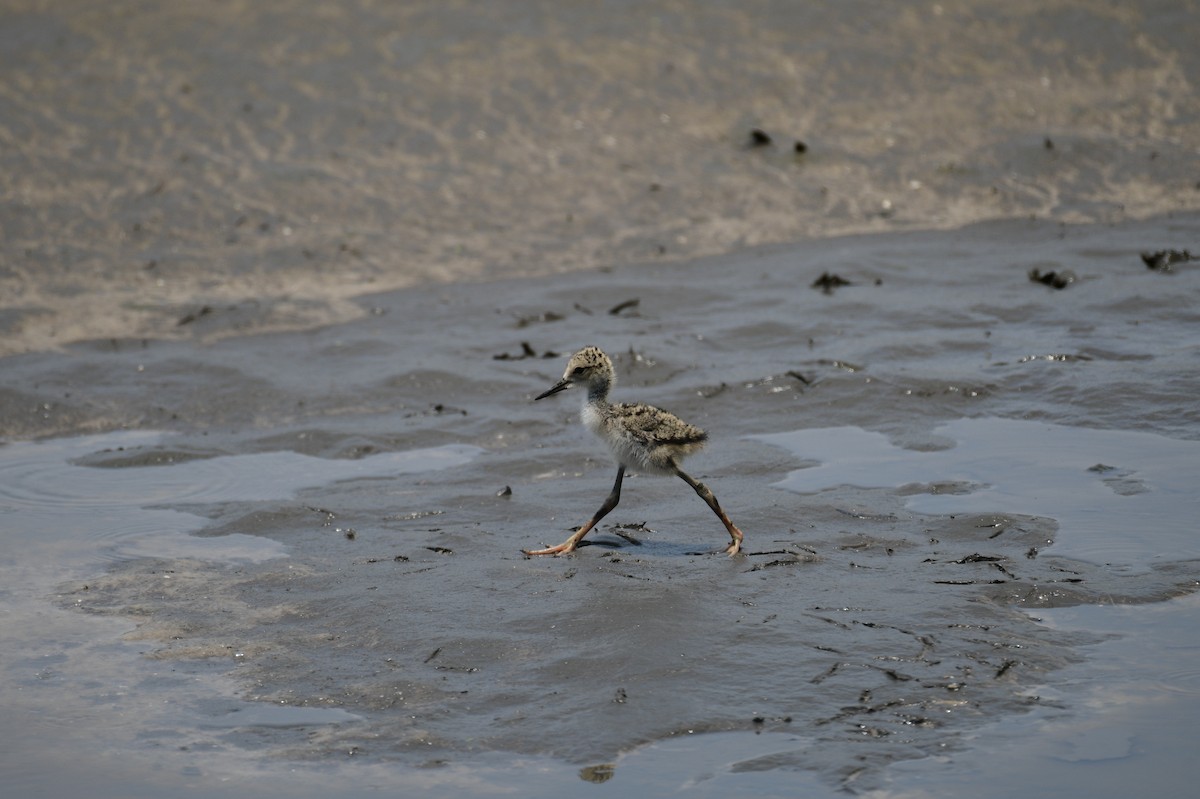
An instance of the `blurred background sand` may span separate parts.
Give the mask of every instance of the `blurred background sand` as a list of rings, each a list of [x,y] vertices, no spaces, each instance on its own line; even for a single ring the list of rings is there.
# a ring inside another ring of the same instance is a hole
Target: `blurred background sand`
[[[236,332],[311,327],[361,315],[349,297],[423,282],[553,273],[602,265],[676,260],[841,233],[955,227],[985,219],[1035,216],[1068,222],[1111,222],[1200,207],[1200,58],[1196,2],[578,2],[324,3],[277,0],[191,4],[16,1],[0,12],[0,353],[46,350],[82,339],[186,336],[182,320],[218,307],[240,309]],[[752,147],[755,128],[771,142]]]

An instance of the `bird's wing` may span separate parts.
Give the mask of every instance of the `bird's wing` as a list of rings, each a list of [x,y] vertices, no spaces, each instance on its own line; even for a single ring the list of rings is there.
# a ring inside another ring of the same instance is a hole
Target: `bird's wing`
[[[612,406],[622,425],[630,434],[647,443],[685,445],[703,443],[707,438],[707,434],[699,428],[660,408],[640,403],[632,404],[623,403]]]

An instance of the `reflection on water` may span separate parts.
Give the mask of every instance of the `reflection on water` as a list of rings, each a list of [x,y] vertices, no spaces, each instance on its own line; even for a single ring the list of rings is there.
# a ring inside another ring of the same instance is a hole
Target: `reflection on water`
[[[1027,514],[1052,518],[1060,524],[1053,551],[1061,556],[1143,570],[1157,561],[1200,557],[1200,539],[1195,534],[1195,520],[1200,517],[1200,442],[1172,439],[1148,433],[1091,429],[998,418],[961,418],[940,426],[932,432],[951,446],[933,451],[914,451],[893,445],[884,435],[855,428],[812,429],[753,438],[787,449],[801,459],[819,461],[819,465],[790,472],[777,486],[803,494],[841,485],[924,489],[908,497],[906,504],[913,511],[932,514],[983,513]]]
[[[61,544],[73,554],[68,563],[86,562],[95,552],[87,544],[104,545],[104,557],[192,557],[215,561],[261,560],[285,554],[281,543],[236,533],[208,540],[187,536],[210,523],[205,518],[161,505],[212,502],[259,501],[288,498],[300,489],[356,479],[381,479],[448,468],[468,462],[480,451],[477,447],[455,445],[399,452],[385,452],[353,460],[333,460],[287,451],[232,455],[159,455],[169,438],[154,431],[122,431],[102,435],[37,442],[19,442],[0,447],[0,511],[11,534]]]

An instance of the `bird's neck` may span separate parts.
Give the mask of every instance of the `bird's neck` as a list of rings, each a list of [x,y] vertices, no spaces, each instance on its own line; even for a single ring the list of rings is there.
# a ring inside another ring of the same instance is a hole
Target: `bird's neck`
[[[587,388],[587,404],[592,405],[606,406],[608,403],[608,395],[612,386],[612,380],[600,378],[590,381]]]

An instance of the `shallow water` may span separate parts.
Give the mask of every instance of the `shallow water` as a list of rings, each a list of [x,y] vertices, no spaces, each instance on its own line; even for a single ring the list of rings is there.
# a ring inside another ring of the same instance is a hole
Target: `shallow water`
[[[1200,558],[1195,522],[1200,516],[1200,497],[1195,490],[1200,474],[1200,443],[1139,432],[1093,430],[1017,420],[987,418],[955,420],[933,429],[932,437],[946,439],[949,448],[918,453],[893,445],[886,436],[853,428],[818,429],[755,437],[786,449],[800,459],[815,459],[821,466],[794,471],[777,486],[804,494],[840,486],[905,489],[907,509],[926,514],[1016,514],[1051,517],[1057,522],[1053,548],[1054,554],[1122,570],[1145,571],[1155,563]]]
[[[63,724],[79,725],[81,712],[107,726],[109,737],[98,754],[117,753],[150,771],[179,770],[175,779],[165,775],[149,783],[148,796],[156,790],[184,791],[189,795],[208,795],[216,789],[208,778],[222,773],[234,786],[269,774],[285,794],[316,795],[347,779],[361,785],[419,786],[438,795],[483,795],[503,786],[521,787],[535,795],[571,794],[579,780],[611,784],[612,790],[640,789],[662,794],[683,788],[694,795],[725,795],[732,790],[783,796],[802,788],[811,795],[834,795],[835,791],[814,761],[831,758],[829,738],[819,705],[786,719],[767,717],[749,724],[755,731],[703,733],[712,722],[673,730],[660,742],[634,748],[592,765],[576,768],[551,760],[522,758],[507,765],[487,753],[497,743],[478,751],[464,742],[421,740],[426,747],[418,761],[438,765],[430,773],[381,764],[364,741],[397,734],[394,725],[387,722],[387,708],[406,707],[403,695],[382,705],[369,701],[356,712],[321,705],[330,700],[288,692],[274,704],[235,700],[236,685],[246,679],[237,672],[270,655],[259,646],[227,646],[224,651],[207,651],[193,644],[172,654],[168,648],[147,652],[155,661],[171,663],[169,670],[147,666],[126,647],[97,643],[91,617],[85,624],[48,611],[41,602],[8,602],[9,615],[28,619],[34,612],[43,618],[38,628],[8,629],[4,637],[24,656],[7,656],[6,672],[16,678],[7,692],[6,705],[15,711],[9,718],[30,733],[37,749],[39,737],[53,733],[60,747],[82,746],[70,729],[56,729],[58,724],[33,708],[59,705]],[[902,725],[955,729],[950,717],[961,713],[983,727],[962,740],[932,738],[933,752],[940,747],[955,753],[930,762],[918,760],[894,773],[884,770],[882,786],[869,774],[862,779],[870,796],[941,796],[958,778],[976,780],[983,741],[997,740],[1025,765],[1032,754],[1026,737],[1034,734],[1046,743],[1036,745],[1040,766],[1028,772],[1027,784],[1045,786],[1092,779],[1070,768],[1070,764],[1117,763],[1140,754],[1171,763],[1174,739],[1189,739],[1195,710],[1200,708],[1199,651],[1194,642],[1194,595],[1161,607],[1178,609],[1174,612],[1128,610],[1121,615],[1091,613],[1082,610],[1038,612],[1035,626],[1020,632],[1021,644],[1012,639],[1000,645],[1016,652],[1025,647],[1036,650],[997,662],[999,670],[1024,671],[1038,658],[1053,657],[1054,648],[1078,649],[1078,656],[1064,650],[1059,664],[1042,663],[1047,684],[1030,684],[1018,678],[998,693],[973,690],[971,676],[955,681],[948,670],[944,622],[924,632],[891,630],[921,642],[920,656],[884,657],[875,668],[888,678],[866,691],[878,692],[891,681],[910,681],[922,664],[942,670],[941,697],[917,698],[931,687],[905,685],[907,696],[860,707],[842,706],[835,711],[851,718],[860,712],[873,723],[854,725],[857,735],[872,737],[886,735],[887,716],[899,715]],[[278,579],[278,574],[246,575],[251,565],[294,561],[298,544],[286,547],[274,539],[229,532],[210,538],[188,536],[164,526],[158,533],[152,531],[155,519],[138,519],[147,509],[120,499],[131,485],[140,487],[152,503],[179,492],[191,499],[202,493],[207,502],[237,501],[291,498],[281,485],[315,487],[311,458],[284,453],[272,460],[273,472],[255,474],[264,457],[258,454],[191,461],[180,459],[170,439],[157,434],[120,434],[6,447],[3,468],[15,471],[22,463],[38,465],[38,484],[57,487],[50,502],[40,503],[37,492],[27,487],[6,493],[4,506],[8,519],[41,518],[39,529],[66,530],[62,523],[90,511],[106,510],[114,527],[95,526],[90,533],[81,528],[69,536],[79,568],[100,558],[118,558],[136,563],[155,558],[127,575],[143,585],[133,588],[116,571],[65,596],[68,606],[100,613],[111,598],[95,603],[92,593],[135,592],[153,616],[191,616],[176,605],[181,598],[173,588],[145,587],[146,580],[186,580],[203,586],[203,592],[221,593],[260,580]],[[652,636],[639,645],[636,630],[655,616],[674,627],[685,622],[662,604],[667,595],[655,590],[648,595],[655,607],[640,610],[637,588],[622,588],[624,609],[612,607],[616,597],[608,593],[607,608],[626,628],[618,658],[610,666],[598,663],[585,665],[577,678],[559,683],[565,674],[548,683],[566,690],[586,674],[626,676],[617,705],[648,702],[657,714],[670,705],[647,688],[638,691],[631,665],[648,658],[635,652],[655,647],[665,628],[652,625]],[[912,485],[896,482],[893,452],[871,464],[854,446],[855,437],[870,438],[860,430],[844,428],[764,438],[785,441],[817,459],[822,465],[795,474],[813,473],[802,487],[793,475],[779,485],[790,490],[839,487],[837,453],[826,458],[815,442],[836,439],[848,442],[846,462],[855,465],[854,478],[865,485]],[[442,468],[453,469],[468,464],[473,454],[458,446],[445,453],[439,451],[369,456],[359,461],[329,461],[328,477],[353,490],[354,484],[413,472],[412,464],[442,457]],[[972,478],[1002,500],[988,510],[1035,499],[1024,476],[1028,464],[1007,462],[1002,457]],[[46,557],[56,541],[36,539],[15,564],[10,561],[3,566],[10,599],[42,590],[38,578],[47,578]],[[57,771],[55,779],[45,780],[46,761],[19,745],[10,775],[18,786],[28,784],[34,795],[79,784],[70,769]],[[951,440],[956,429],[963,432],[965,440],[1003,433],[1029,451],[1022,434],[1047,432],[1047,425],[986,419],[962,421],[936,430]],[[682,551],[677,548],[646,546],[628,566],[623,558],[600,559],[609,569],[622,568],[621,579],[655,580]],[[848,629],[859,624],[869,630],[879,626],[882,608],[829,608],[799,614]],[[755,677],[754,662],[779,642],[737,632],[739,654],[751,663],[731,668],[739,683],[737,693],[746,691],[741,681]],[[948,484],[963,477],[956,467],[979,460],[970,454],[943,463],[944,469],[919,464],[920,454],[907,450],[918,475],[928,470],[928,481]],[[968,611],[969,624],[955,624],[977,635],[996,626],[1023,627],[1019,615],[984,613]],[[222,597],[189,596],[200,605],[201,617],[215,612],[254,615],[247,607],[235,608],[229,596]],[[667,680],[687,686],[689,691],[704,690],[705,669],[682,663]],[[225,461],[223,470],[204,470],[209,476],[237,474],[240,479],[202,488],[196,483],[193,465]],[[271,762],[311,763],[315,755],[323,769],[305,778],[322,787],[293,782],[296,765],[278,774]],[[356,768],[354,779],[331,757],[342,746],[341,757],[353,754],[375,764],[364,783]],[[792,668],[802,669],[817,632],[809,629],[789,646]],[[763,626],[775,621],[762,605],[769,594],[760,587],[752,589],[756,601],[741,604],[756,608],[755,622]],[[1056,432],[1104,448],[1106,435],[1102,432],[1066,428]],[[497,584],[472,587],[459,584],[455,590],[465,594],[470,604],[504,588]],[[78,705],[46,701],[45,690],[58,694],[71,685],[83,688]],[[808,678],[809,688],[825,692],[840,679],[832,670]],[[869,551],[876,544],[865,537],[847,546],[864,561],[858,567],[871,569]],[[1071,469],[1043,469],[1040,490],[1053,486],[1056,479],[1073,480]],[[545,639],[559,643],[571,632],[555,630],[567,617],[545,619]],[[346,667],[345,653],[326,656],[321,671],[342,672]],[[751,571],[787,568],[788,563],[751,556]],[[214,659],[234,664],[234,670],[197,668],[195,658]],[[145,620],[134,640],[161,641],[164,635],[147,630],[156,624]],[[277,611],[250,621],[251,626],[287,624]],[[121,538],[158,539],[154,552],[145,552]],[[894,573],[872,578],[887,584],[874,590],[902,591]],[[868,652],[881,641],[855,628],[841,645],[869,637]],[[842,651],[831,665],[860,669],[878,654],[858,665]],[[1142,541],[1147,547],[1169,548],[1174,536],[1167,526],[1164,538]],[[688,559],[692,571],[710,569],[724,559]],[[1161,665],[1153,675],[1144,671],[1144,652],[1154,652]],[[985,526],[991,541],[1014,531],[994,522]],[[968,656],[975,661],[964,674],[969,674],[990,660],[985,650]],[[276,751],[267,761],[246,757],[265,745]],[[575,721],[576,735],[593,738],[599,731]],[[778,555],[803,557],[791,563],[820,562],[803,550]],[[345,539],[347,527],[328,529],[333,520],[322,522],[331,537]],[[1052,548],[1056,552],[1063,536],[1080,535],[1068,525],[1060,530]],[[998,630],[984,636],[988,650],[1002,641]],[[99,472],[90,481],[70,479],[78,470]],[[844,787],[853,789],[858,771],[841,774]],[[1133,639],[1121,644],[1086,643],[1115,636]],[[812,580],[801,589],[809,600],[821,581]],[[63,639],[71,635],[93,639],[80,647]],[[1053,645],[1036,630],[1047,625],[1054,631]],[[918,747],[919,734],[905,734],[905,747]],[[114,786],[122,786],[134,776],[110,775]],[[1005,756],[988,742],[989,762]],[[120,707],[123,723],[112,725],[111,710]],[[337,649],[338,632],[320,637]],[[534,712],[533,701],[522,702],[522,716]],[[700,606],[685,598],[687,614],[693,615]],[[695,640],[696,629],[677,636],[680,641]],[[1058,670],[1079,656],[1088,656],[1084,663]],[[948,613],[952,606],[939,611],[936,605],[923,607],[923,612]],[[1144,766],[1136,766],[1139,781],[1151,776]],[[244,637],[247,619],[223,621],[242,628]],[[816,645],[820,651],[835,652],[828,640]],[[589,639],[598,633],[595,621],[586,626]],[[1126,773],[1117,785],[1139,784]],[[479,667],[447,666],[450,671],[474,671]],[[509,719],[517,736],[523,732],[517,718]],[[72,487],[70,505],[62,502],[67,485]],[[916,753],[892,753],[901,763]],[[1155,437],[1140,434],[1132,439],[1144,444]],[[566,573],[579,580],[581,568],[571,567]],[[1097,795],[1119,795],[1103,791],[1098,784],[1090,789]],[[955,642],[950,651],[970,643],[970,637]],[[913,516],[928,525],[938,516]],[[1015,555],[996,559],[1014,567]],[[155,709],[155,703],[166,700],[171,710]],[[301,564],[288,564],[285,569],[309,571]],[[997,722],[995,718],[1020,710],[1007,721]],[[167,550],[181,543],[185,543],[165,561]],[[304,614],[310,624],[324,612]],[[658,567],[637,569],[647,558]],[[114,532],[128,526],[135,530],[146,527],[144,532]],[[193,638],[195,628],[185,633],[170,638]],[[891,539],[890,549],[911,543]],[[466,727],[475,730],[483,719],[475,718]],[[595,580],[602,571],[581,569]],[[886,557],[890,560],[903,559],[893,549]],[[941,716],[913,717],[916,710]],[[547,740],[534,748],[555,748]],[[889,702],[895,703],[902,711],[888,711]],[[63,559],[55,557],[55,568],[63,568]],[[909,603],[907,623],[915,622]],[[957,452],[958,447],[925,455]],[[1158,488],[1151,477],[1145,490]],[[995,553],[1009,548],[992,543]],[[865,598],[871,591],[850,590]],[[734,624],[752,621],[743,614]],[[120,615],[138,612],[125,606]],[[947,557],[940,541],[937,554]],[[404,645],[386,651],[403,653]],[[1171,714],[1154,709],[1171,706]],[[562,588],[548,588],[549,593],[562,593]],[[97,795],[106,795],[103,780]],[[809,777],[797,768],[816,772]],[[178,747],[164,745],[174,738]],[[584,685],[570,689],[587,692]],[[503,647],[512,646],[507,635]]]
[[[954,774],[942,758],[971,757],[1016,725],[1040,731],[1093,712],[1085,675],[1137,677],[1136,654],[1096,658],[1109,629],[1039,622],[1042,610],[1114,603],[1157,606],[1198,586],[1195,545],[1179,531],[1194,506],[1196,419],[1192,304],[1198,272],[1150,273],[1128,243],[1186,239],[1198,231],[1194,217],[1107,228],[1010,223],[950,233],[843,239],[705,262],[376,295],[368,320],[324,329],[211,343],[85,344],[57,356],[8,358],[11,386],[35,387],[38,425],[174,422],[175,432],[127,431],[6,445],[0,451],[6,524],[4,660],[8,772],[34,793],[84,784],[94,761],[120,756],[121,769],[103,769],[115,795],[149,774],[158,790],[217,794],[266,775],[291,794],[334,785],[346,796],[378,785],[470,796],[509,786],[561,794],[606,785],[783,795],[811,782],[823,790],[903,792]],[[692,466],[748,535],[745,559],[694,555],[724,537],[708,509],[676,481],[632,477],[614,514],[573,558],[525,560],[519,548],[561,539],[607,492],[613,469],[577,424],[572,401],[528,402],[559,376],[565,339],[608,346],[622,378],[617,397],[656,401],[711,429],[714,443]],[[1022,259],[1047,259],[1084,277],[1062,293],[1028,281]],[[855,282],[829,297],[808,287],[812,274],[832,265]],[[1161,689],[1191,696],[1187,649]],[[67,752],[82,771],[50,770],[41,752]],[[1164,720],[1164,735],[1191,735],[1191,714]],[[1054,780],[1073,780],[1070,760],[1055,763]],[[634,312],[602,310],[638,297]],[[1133,698],[1152,710],[1159,693]],[[542,311],[567,318],[527,322]],[[464,324],[438,327],[447,312]],[[302,358],[303,373],[279,366]]]
[[[1195,630],[1200,597],[1195,593],[1168,602],[1137,606],[1115,605],[1080,606],[1037,612],[1038,622],[1062,630],[1086,630],[1105,634],[1105,641],[1084,648],[1088,658],[1057,673],[1053,681],[1037,689],[1053,708],[1025,716],[1004,718],[982,728],[969,750],[928,761],[898,764],[888,775],[888,785],[872,796],[905,799],[969,794],[986,797],[1011,795],[1013,764],[1020,764],[1022,796],[1051,797],[1064,795],[1127,796],[1149,787],[1162,796],[1187,796],[1195,789],[1196,770],[1191,763],[1200,701],[1200,639]]]

